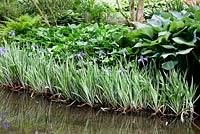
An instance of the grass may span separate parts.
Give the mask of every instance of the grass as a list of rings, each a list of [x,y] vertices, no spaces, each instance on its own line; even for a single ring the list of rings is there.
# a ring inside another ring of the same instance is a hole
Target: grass
[[[99,107],[117,110],[124,112],[143,110],[149,110],[155,114],[160,113],[164,115],[171,114],[178,116],[188,114],[192,114],[194,111],[195,93],[197,89],[193,83],[189,85],[185,79],[185,76],[174,70],[163,75],[158,70],[145,68],[141,70],[139,70],[136,63],[133,63],[131,68],[123,68],[120,64],[113,67],[108,71],[103,67],[99,67],[94,61],[80,60],[78,64],[82,64],[81,69],[77,71],[77,62],[73,59],[67,57],[65,63],[62,63],[52,58],[46,60],[45,56],[38,53],[31,53],[23,49],[17,48],[15,43],[5,46],[6,51],[0,55],[0,85],[15,87],[18,86],[31,91],[34,93],[50,93],[53,95],[61,96],[67,100],[71,100],[86,104],[92,107]]]

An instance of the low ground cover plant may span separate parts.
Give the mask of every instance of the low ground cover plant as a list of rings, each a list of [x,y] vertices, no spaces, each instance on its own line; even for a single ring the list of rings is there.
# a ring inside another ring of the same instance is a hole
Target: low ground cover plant
[[[119,42],[122,37],[129,31],[128,27],[117,25],[93,24],[89,24],[83,23],[78,25],[73,24],[66,26],[56,26],[48,28],[44,27],[34,28],[30,28],[24,33],[15,32],[15,36],[10,36],[8,31],[6,38],[11,42],[15,41],[20,46],[30,50],[31,51],[35,51],[34,47],[42,48],[46,50],[47,53],[55,56],[61,58],[65,59],[68,53],[72,57],[76,57],[80,53],[84,53],[84,57],[97,57],[100,63],[105,63],[111,64],[121,56],[128,55],[128,50],[122,47],[119,47]],[[15,31],[14,27],[11,31]]]

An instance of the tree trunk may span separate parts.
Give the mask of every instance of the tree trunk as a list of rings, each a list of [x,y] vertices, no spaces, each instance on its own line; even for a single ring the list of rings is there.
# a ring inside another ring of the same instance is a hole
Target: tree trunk
[[[129,4],[130,16],[131,20],[130,18],[131,21],[135,21],[135,13],[134,4],[134,0],[130,0]]]
[[[143,22],[144,20],[143,13],[144,15],[144,0],[138,0],[138,3],[136,17],[136,21],[138,21]]]

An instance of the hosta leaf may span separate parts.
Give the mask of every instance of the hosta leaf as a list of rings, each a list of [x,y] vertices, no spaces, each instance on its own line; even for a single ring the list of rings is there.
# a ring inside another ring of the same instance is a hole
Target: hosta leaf
[[[185,55],[191,52],[194,48],[189,48],[189,49],[178,51],[180,52],[176,52],[177,56],[179,53],[181,55]]]
[[[137,29],[149,27],[149,25],[138,22],[133,22],[133,23],[136,27]]]
[[[161,17],[163,16],[153,15],[152,18],[147,20],[147,23],[154,27],[162,28],[167,25],[170,24],[171,21],[168,19]]]
[[[169,56],[175,56],[175,54],[173,53],[165,53],[167,54],[162,54],[161,57],[163,57],[165,59]]]
[[[197,39],[195,36],[194,39],[191,41],[187,41],[181,37],[174,37],[176,38],[172,38],[175,43],[179,44],[183,44],[189,46],[195,46],[195,44],[193,43],[195,43]]]
[[[180,12],[176,11],[171,11],[171,14],[178,19],[182,19],[184,17]]]
[[[152,39],[156,31],[153,31],[155,30],[151,27],[147,27],[139,29],[133,31],[129,34],[126,36],[130,39],[133,40],[137,38],[147,38]]]
[[[160,20],[156,19],[149,19],[148,18],[147,23],[154,27],[162,28],[162,22]]]
[[[151,50],[147,50],[143,52],[140,54],[145,55],[153,53],[153,51]]]
[[[172,32],[177,32],[181,29],[183,29],[185,25],[183,21],[179,20],[176,20],[172,22],[169,28],[169,31]]]
[[[178,37],[172,38],[174,41],[175,42],[178,44],[184,44],[188,46],[197,46],[194,44],[197,40],[197,33],[196,35],[197,29],[195,29],[193,33],[193,40],[191,41],[187,41],[181,37]]]
[[[155,45],[158,44],[152,41],[151,43],[140,43],[142,42],[136,43],[136,46],[135,44],[134,48],[141,47],[150,47]]]
[[[155,41],[158,43],[167,42],[169,38],[169,36],[172,34],[170,32],[164,31],[166,32],[161,32],[157,35],[159,36],[157,40]]]
[[[172,37],[176,37],[181,34],[181,33],[187,29],[187,27],[184,27],[184,28],[173,34]]]
[[[138,47],[142,47],[142,43],[140,42],[139,42],[135,44],[134,48]]]
[[[178,63],[178,61],[169,61],[167,62],[166,62],[162,64],[162,68],[166,70],[170,70],[174,68]]]
[[[195,13],[194,17],[196,20],[200,20],[200,10],[197,10]]]
[[[161,54],[162,53],[157,52],[157,53],[150,57],[155,58],[159,58]]]

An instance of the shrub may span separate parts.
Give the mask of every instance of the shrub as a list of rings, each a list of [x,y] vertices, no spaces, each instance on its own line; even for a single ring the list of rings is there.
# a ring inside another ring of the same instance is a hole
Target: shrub
[[[3,23],[1,22],[6,20],[5,17],[13,18],[13,19],[21,14],[21,11],[18,10],[16,3],[12,2],[9,3],[8,1],[8,3],[4,2],[0,2],[1,3],[0,6],[0,23]]]
[[[144,55],[150,58],[159,59],[160,63],[162,64],[162,68],[169,70],[173,68],[178,64],[183,68],[187,68],[190,66],[186,64],[190,60],[198,63],[199,61],[198,57],[199,53],[199,47],[198,45],[200,41],[200,20],[198,15],[200,11],[199,9],[196,9],[192,12],[183,11],[181,12],[172,11],[169,13],[165,12],[157,15],[153,15],[152,19],[147,20],[147,24],[141,24],[137,23],[138,29],[134,30],[126,35],[122,40],[122,46],[124,43],[126,47],[132,47],[133,54],[140,55]]]
[[[7,18],[7,21],[5,21],[5,25],[2,25],[1,32],[2,35],[6,36],[11,31],[15,31],[16,36],[17,35],[20,34],[24,34],[29,30],[34,27],[42,26],[41,25],[41,18],[38,16],[32,17],[28,15],[24,15],[20,16],[21,17],[15,19]]]

